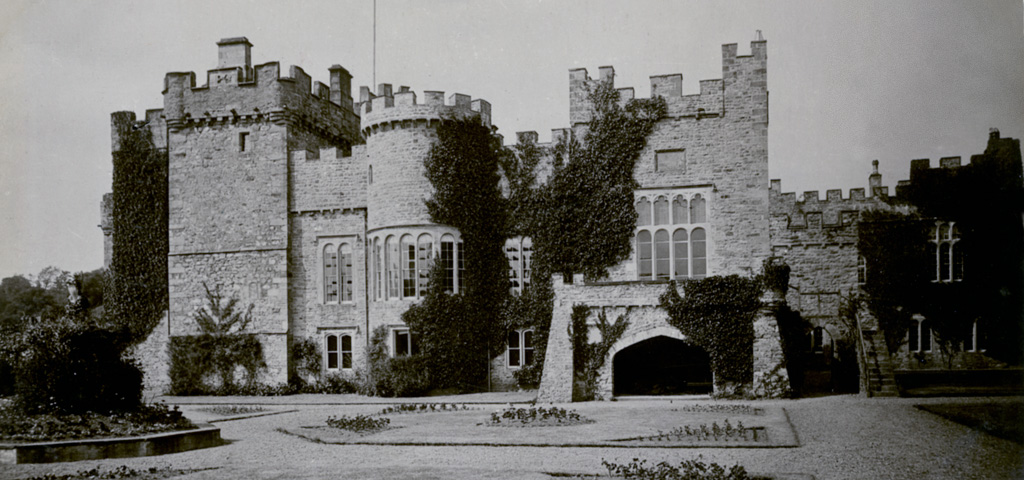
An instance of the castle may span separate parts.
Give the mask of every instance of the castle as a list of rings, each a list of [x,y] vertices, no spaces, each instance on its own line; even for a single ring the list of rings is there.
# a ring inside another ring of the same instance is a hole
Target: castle
[[[142,121],[130,112],[114,112],[114,121],[130,121],[151,132],[155,148],[165,153],[168,169],[168,314],[143,348],[150,386],[166,385],[166,338],[198,333],[191,315],[205,303],[204,285],[217,287],[254,308],[255,325],[267,365],[262,382],[282,383],[295,372],[288,353],[297,340],[312,339],[320,346],[325,373],[351,371],[364,363],[372,331],[385,327],[391,356],[414,354],[416,345],[400,315],[425,295],[430,266],[442,262],[447,288],[458,293],[463,272],[460,231],[431,221],[424,202],[432,194],[422,166],[441,122],[448,118],[474,118],[490,127],[491,104],[466,95],[379,85],[375,92],[362,86],[357,100],[351,97],[351,74],[340,65],[329,68],[329,85],[316,81],[295,65],[285,75],[277,62],[252,66],[250,41],[242,37],[218,41],[218,64],[198,87],[194,72],[166,74],[163,109],[147,111]],[[839,295],[858,289],[860,271],[854,226],[859,210],[887,203],[888,193],[876,171],[870,178],[870,190],[828,191],[824,201],[811,191],[798,200],[768,176],[767,42],[751,41],[749,55],[738,55],[737,44],[722,46],[722,79],[700,81],[700,93],[683,95],[681,74],[651,76],[651,95],[665,98],[669,110],[650,136],[635,169],[638,220],[633,254],[597,283],[554,275],[555,304],[540,397],[561,402],[572,397],[572,358],[565,327],[573,304],[584,304],[611,317],[625,313],[632,322],[612,349],[598,381],[601,397],[674,383],[669,377],[683,375],[689,385],[711,385],[706,362],[666,320],[657,300],[667,280],[734,274],[755,275],[766,257],[782,257],[794,268],[788,302],[814,323],[819,347],[838,334]],[[503,354],[493,360],[491,377],[495,388],[513,388],[512,372],[533,361],[532,331],[513,331]],[[570,70],[570,129],[584,128],[592,113],[587,92],[597,82],[614,82],[614,68],[601,66],[595,79],[584,69]],[[781,359],[777,327],[770,315],[761,315],[755,327],[754,382],[778,370]],[[530,282],[531,239],[518,237],[505,244],[513,288],[520,289]],[[109,252],[111,202],[105,198],[103,223]],[[535,132],[520,132],[519,141],[536,142]],[[618,88],[623,101],[634,97],[633,88]],[[570,130],[553,131],[553,144]],[[112,148],[116,152],[121,144],[115,129]]]

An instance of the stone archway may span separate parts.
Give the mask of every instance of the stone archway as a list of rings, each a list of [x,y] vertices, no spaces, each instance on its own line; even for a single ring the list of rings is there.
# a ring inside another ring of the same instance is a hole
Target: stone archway
[[[617,342],[609,353],[611,393],[615,395],[658,395],[681,394],[705,394],[713,391],[713,381],[708,354],[701,348],[693,345],[676,329],[671,327],[659,327],[632,335]]]

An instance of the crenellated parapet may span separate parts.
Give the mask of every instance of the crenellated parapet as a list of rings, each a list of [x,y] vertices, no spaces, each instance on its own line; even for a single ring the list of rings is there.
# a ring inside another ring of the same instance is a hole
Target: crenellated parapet
[[[418,100],[417,94],[405,86],[399,87],[399,91],[394,92],[391,84],[381,83],[375,95],[368,87],[361,87],[359,106],[361,117],[360,129],[365,138],[382,129],[407,127],[426,124],[452,118],[471,118],[478,117],[485,126],[491,126],[491,104],[484,99],[473,99],[468,95],[457,93],[451,94],[446,100],[444,91],[424,91],[422,101]]]
[[[301,67],[291,66],[287,75],[282,75],[280,64],[275,61],[251,67],[249,51],[251,44],[244,38],[224,39],[218,43],[219,57],[218,68],[208,71],[205,84],[196,87],[196,74],[192,72],[170,72],[164,78],[164,112],[169,130],[217,125],[268,121],[280,124],[296,125],[310,130],[340,146],[348,147],[359,142],[359,120],[351,95],[351,74],[338,64],[330,68],[330,83],[315,82]]]
[[[726,92],[732,89],[738,98],[766,90],[766,72],[767,44],[765,40],[751,42],[751,55],[737,55],[737,44],[723,45],[722,57],[723,75],[721,79],[700,80],[700,93],[683,95],[683,77],[681,73],[650,76],[651,98],[662,96],[667,104],[667,118],[692,118],[696,119],[721,117],[729,108]],[[615,89],[613,66],[600,66],[597,79],[590,77],[585,67],[569,70],[570,90],[570,124],[589,123],[592,113],[592,106],[588,96],[599,83],[608,83]],[[635,98],[634,87],[616,88],[623,104]],[[748,113],[767,122],[767,107]]]
[[[769,200],[771,219],[772,244],[835,243],[851,243],[856,241],[856,225],[860,211],[872,208],[887,208],[890,204],[887,187],[874,187],[874,195],[866,196],[864,187],[850,189],[847,196],[843,198],[843,191],[839,189],[827,189],[825,199],[820,198],[819,191],[805,191],[800,199],[795,192],[781,192],[781,180],[773,179],[770,184]]]

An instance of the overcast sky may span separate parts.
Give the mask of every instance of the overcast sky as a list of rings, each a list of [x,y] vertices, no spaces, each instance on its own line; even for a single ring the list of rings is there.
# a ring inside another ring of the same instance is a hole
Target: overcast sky
[[[725,2],[664,0],[628,1],[449,1],[377,0],[377,82],[408,86],[421,95],[424,89],[463,93],[492,102],[494,122],[509,142],[516,131],[537,130],[546,142],[552,129],[568,126],[568,69],[614,65],[618,87],[634,86],[638,97],[650,96],[649,75],[683,73],[685,94],[698,93],[698,80],[721,78],[721,44],[736,42],[744,55],[759,29],[768,41],[768,83],[770,94],[769,163],[771,178],[781,178],[784,191],[865,188],[871,160],[879,158],[885,185],[907,178],[910,159],[968,156],[983,151],[990,127],[998,127],[1004,136],[1020,138],[1024,127],[1024,11],[1021,0],[991,1],[934,0]],[[353,96],[358,97],[358,86],[373,84],[373,1],[40,1],[2,0],[0,8],[0,277],[37,273],[48,264],[77,272],[103,266],[99,199],[111,186],[109,114],[114,111],[159,108],[165,71],[195,71],[201,84],[206,70],[216,66],[216,40],[244,35],[254,44],[253,61],[300,65],[316,80],[328,83],[328,66],[341,63],[353,74]]]

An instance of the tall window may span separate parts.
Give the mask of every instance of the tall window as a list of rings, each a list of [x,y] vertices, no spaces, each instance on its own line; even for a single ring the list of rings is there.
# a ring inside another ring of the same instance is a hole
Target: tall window
[[[395,236],[388,236],[386,242],[386,260],[387,266],[387,293],[389,299],[400,298],[400,255],[399,243]]]
[[[340,300],[343,302],[349,302],[353,301],[353,271],[352,260],[353,256],[351,246],[347,243],[343,243],[339,250],[339,272]]]
[[[349,335],[343,335],[341,338],[341,368],[346,369],[352,369],[352,337]]]
[[[430,270],[432,266],[433,252],[433,240],[431,235],[424,233],[419,236],[417,250],[417,266],[418,270],[417,285],[417,296],[421,298],[425,297],[427,292]]]
[[[985,333],[983,330],[983,322],[977,318],[972,325],[972,333],[969,346],[968,344],[968,351],[975,352],[985,352],[987,345]]]
[[[654,248],[655,258],[655,279],[668,279],[671,262],[671,249],[669,235],[666,230],[658,230],[655,234],[655,244]]]
[[[383,297],[382,264],[382,252],[379,238],[375,238],[373,242],[374,260],[373,259],[374,273],[374,292],[375,298],[379,300]]]
[[[910,325],[908,336],[908,349],[912,352],[930,352],[932,349],[931,341],[932,333],[929,321],[920,317],[915,317]]]
[[[638,215],[636,252],[637,256],[637,275],[640,280],[653,280],[702,278],[707,275],[706,202],[701,193],[692,194],[668,192],[642,196],[636,203]]]
[[[509,331],[507,338],[507,367],[516,368],[529,365],[533,363],[534,359],[533,332],[531,329]]]
[[[866,265],[866,259],[862,256],[858,256],[857,265],[857,283],[860,285],[865,285],[866,283],[867,272]]]
[[[705,278],[707,271],[707,259],[706,234],[704,228],[695,228],[692,232],[691,238],[692,264],[692,269],[691,274],[693,278]]]
[[[652,261],[652,242],[651,233],[646,230],[642,230],[637,234],[638,256],[639,263],[638,268],[639,279],[643,280],[651,280],[653,272]]]
[[[441,260],[444,270],[443,285],[445,292],[455,293],[455,255],[454,246],[455,248],[454,238],[449,234],[444,234],[441,239],[440,262]]]
[[[327,365],[327,369],[332,370],[338,368],[338,337],[334,335],[328,335],[326,339]]]
[[[416,295],[416,247],[413,242],[413,236],[406,234],[401,237],[401,252],[403,265],[402,268],[402,294],[403,298],[414,298]]]
[[[506,240],[505,249],[506,256],[509,266],[509,270],[510,292],[516,294],[520,293],[529,285],[531,267],[530,263],[532,258],[532,240],[528,237],[524,238],[514,237]]]
[[[687,279],[689,272],[689,245],[687,233],[685,229],[677,229],[673,234],[673,252],[675,260],[673,278],[677,280]]]
[[[953,222],[947,222],[937,221],[931,230],[930,241],[934,247],[935,251],[932,264],[934,268],[934,281],[941,282],[959,281],[963,279],[963,253],[960,244],[960,234],[958,226]]]
[[[323,253],[324,303],[334,303],[338,302],[338,264],[337,251],[335,246],[331,244],[324,245]]]
[[[531,238],[527,237],[522,240],[522,277],[523,289],[527,288],[531,282],[532,262],[532,242]]]
[[[464,243],[460,240],[457,244],[456,253],[457,272],[456,279],[455,292],[457,293],[464,290],[466,287],[465,280],[464,251],[463,247]]]

